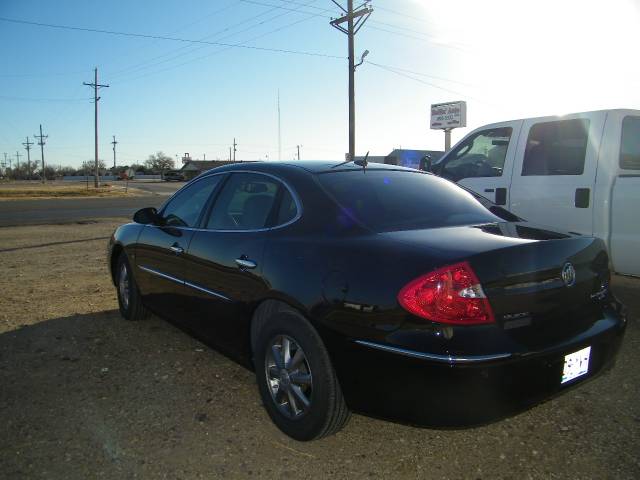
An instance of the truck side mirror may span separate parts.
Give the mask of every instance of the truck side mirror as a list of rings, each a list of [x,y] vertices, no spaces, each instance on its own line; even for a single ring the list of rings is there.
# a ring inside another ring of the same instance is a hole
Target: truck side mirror
[[[422,160],[421,163],[421,170],[429,172],[433,171],[432,170],[432,160],[430,156],[429,155],[425,155]]]

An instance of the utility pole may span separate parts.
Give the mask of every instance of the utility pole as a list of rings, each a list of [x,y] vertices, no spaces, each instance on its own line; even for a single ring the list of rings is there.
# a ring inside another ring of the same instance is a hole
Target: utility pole
[[[43,148],[45,144],[45,139],[47,139],[49,135],[43,135],[42,130],[42,126],[40,123],[40,135],[34,135],[35,138],[39,139],[38,145],[41,147],[41,151],[42,173],[42,183],[45,183],[46,179],[45,172],[45,167],[44,152]]]
[[[113,164],[114,174],[115,176],[116,162],[116,144],[120,142],[117,142],[115,136],[113,136],[113,140],[114,141],[110,142],[113,146]]]
[[[280,103],[280,93],[278,88],[277,97],[277,101],[278,123],[278,160],[281,161],[282,159],[281,138],[281,124]]]
[[[367,49],[363,54],[360,63],[356,66],[354,58],[354,53],[355,49],[354,40],[355,35],[364,24],[374,10],[368,4],[368,0],[366,0],[355,12],[353,6],[353,0],[347,0],[347,9],[338,4],[336,0],[331,0],[346,14],[341,17],[336,19],[332,19],[330,23],[333,27],[348,35],[349,99],[349,160],[354,159],[355,155],[355,68],[364,62],[364,57],[369,53]],[[341,25],[346,22],[347,28]]]
[[[30,181],[31,177],[31,170],[30,153],[31,145],[34,145],[34,143],[29,141],[29,137],[26,137],[26,142],[21,143],[25,146],[27,153],[27,166],[28,178]]]
[[[18,172],[19,175],[19,167],[20,169],[19,158],[23,155],[18,152],[20,151],[17,151],[16,154],[16,169]]]
[[[297,145],[297,159],[300,160],[300,149],[301,145]]]
[[[98,70],[96,67],[94,70],[94,82],[92,83],[83,82],[83,85],[89,86],[93,87],[94,91],[95,119],[94,118],[95,148],[95,168],[94,187],[97,188],[99,187],[99,175],[98,152],[98,102],[100,99],[98,92],[99,88],[105,88],[110,86],[108,85],[102,85],[98,83]]]
[[[237,145],[235,137],[234,136],[233,145],[233,162],[237,161],[236,160]]]

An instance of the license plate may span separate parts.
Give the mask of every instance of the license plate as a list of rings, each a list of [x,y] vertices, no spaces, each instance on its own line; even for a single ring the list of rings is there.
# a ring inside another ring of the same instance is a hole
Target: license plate
[[[590,346],[565,356],[564,366],[561,384],[563,384],[587,373],[588,371],[591,348]]]

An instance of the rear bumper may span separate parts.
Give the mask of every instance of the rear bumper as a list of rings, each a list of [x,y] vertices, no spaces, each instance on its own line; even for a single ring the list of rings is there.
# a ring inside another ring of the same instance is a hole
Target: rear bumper
[[[342,348],[335,365],[345,397],[350,408],[363,414],[421,426],[440,427],[463,427],[483,424],[518,413],[535,404],[559,394],[596,376],[613,365],[626,328],[626,321],[623,314],[610,311],[587,331],[571,340],[544,350],[522,354],[505,353],[476,356],[443,356],[392,347],[377,342],[356,340]],[[560,384],[566,356],[587,346],[592,346],[588,373],[564,384]]]

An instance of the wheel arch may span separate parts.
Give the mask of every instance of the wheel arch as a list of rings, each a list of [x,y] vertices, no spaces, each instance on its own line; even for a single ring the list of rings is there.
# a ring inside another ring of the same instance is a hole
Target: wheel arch
[[[112,282],[116,286],[116,270],[118,262],[120,255],[124,252],[124,248],[122,244],[116,242],[111,250],[110,261],[110,265],[109,265]]]

